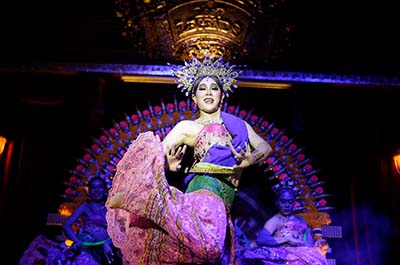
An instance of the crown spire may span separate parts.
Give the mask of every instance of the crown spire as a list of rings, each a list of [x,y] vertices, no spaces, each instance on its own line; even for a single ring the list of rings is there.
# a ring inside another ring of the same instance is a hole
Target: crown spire
[[[214,76],[218,78],[222,85],[222,89],[225,95],[229,97],[229,93],[233,91],[234,88],[237,88],[237,77],[240,73],[240,71],[235,71],[235,65],[229,65],[229,62],[223,62],[222,57],[217,58],[219,59],[214,60],[207,54],[202,62],[193,57],[191,61],[185,61],[183,66],[173,66],[172,75],[176,77],[176,81],[178,84],[178,88],[188,96],[193,92],[194,86],[195,81],[199,78],[209,76]]]

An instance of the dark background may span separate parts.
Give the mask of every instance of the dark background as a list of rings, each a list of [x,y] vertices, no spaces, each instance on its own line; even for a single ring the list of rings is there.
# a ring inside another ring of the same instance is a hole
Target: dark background
[[[112,1],[63,1],[15,2],[2,4],[0,20],[1,38],[0,62],[2,66],[0,104],[0,133],[13,140],[15,152],[7,179],[3,176],[5,159],[3,154],[0,161],[2,171],[1,220],[9,257],[15,265],[30,241],[40,233],[47,233],[50,228],[45,225],[48,212],[56,212],[62,200],[59,196],[65,189],[64,183],[84,151],[101,132],[101,128],[111,128],[113,120],[122,120],[123,113],[134,114],[137,106],[142,109],[163,99],[167,101],[180,92],[172,85],[128,84],[105,78],[105,87],[99,88],[105,77],[89,73],[76,76],[11,72],[7,65],[56,62],[97,63],[143,63],[143,59],[132,54],[130,45],[118,32],[118,23],[114,21]],[[230,102],[276,122],[277,127],[285,129],[313,160],[314,167],[321,169],[320,174],[327,182],[324,187],[333,195],[329,202],[337,209],[332,213],[333,225],[343,226],[343,239],[332,239],[332,256],[337,259],[337,264],[397,264],[389,261],[398,259],[399,216],[398,211],[400,177],[392,171],[390,158],[400,146],[397,111],[400,94],[399,87],[350,86],[316,83],[301,83],[289,90],[239,89],[230,97]],[[286,62],[262,66],[275,69],[344,74],[398,76],[400,59],[397,36],[398,18],[394,2],[384,1],[369,3],[354,1],[312,1],[292,1],[288,16],[294,23],[293,43]]]
[[[394,2],[388,0],[367,3],[363,1],[318,1],[314,0],[296,1],[287,0],[286,9],[283,13],[286,21],[292,25],[291,48],[285,52],[285,60],[277,65],[287,70],[294,69],[322,72],[347,73],[398,74],[399,60],[397,29],[399,22]],[[1,5],[1,28],[2,36],[0,57],[4,61],[45,62],[50,61],[135,63],[146,58],[134,56],[131,44],[119,33],[121,25],[114,15],[114,0],[60,1],[40,0],[35,2],[27,1],[9,1]],[[272,61],[267,67],[275,66]]]

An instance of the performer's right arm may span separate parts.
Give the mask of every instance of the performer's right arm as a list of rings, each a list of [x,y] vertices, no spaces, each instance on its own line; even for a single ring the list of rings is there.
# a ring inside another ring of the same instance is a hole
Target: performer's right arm
[[[194,146],[194,136],[193,132],[194,130],[193,125],[193,121],[183,120],[175,125],[172,130],[168,133],[162,142],[164,150],[164,153],[166,157],[166,169],[175,172],[181,170],[181,163],[183,158],[186,151],[187,146]]]

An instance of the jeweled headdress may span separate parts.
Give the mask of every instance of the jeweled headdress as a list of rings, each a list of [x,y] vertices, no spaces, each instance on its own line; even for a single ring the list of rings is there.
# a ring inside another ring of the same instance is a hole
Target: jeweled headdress
[[[202,62],[194,58],[190,62],[185,61],[183,66],[174,66],[174,69],[171,70],[173,76],[177,77],[176,82],[179,83],[177,87],[181,89],[181,92],[185,92],[186,96],[192,93],[195,81],[200,77],[213,76],[217,77],[220,81],[222,85],[222,89],[225,95],[229,97],[229,92],[231,92],[233,88],[237,88],[237,82],[236,77],[239,75],[240,71],[235,71],[234,69],[236,66],[222,61],[222,57],[216,60],[214,60],[210,57],[207,54]]]

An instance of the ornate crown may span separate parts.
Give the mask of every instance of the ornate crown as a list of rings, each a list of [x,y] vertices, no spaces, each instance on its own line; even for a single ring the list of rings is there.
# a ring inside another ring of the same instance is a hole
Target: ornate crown
[[[222,61],[222,57],[214,61],[209,55],[206,55],[203,61],[201,62],[194,57],[190,62],[185,61],[183,66],[173,66],[172,72],[173,76],[177,77],[176,82],[179,83],[177,87],[181,89],[181,92],[185,92],[186,96],[192,93],[193,89],[194,83],[199,77],[213,76],[217,77],[220,81],[222,85],[222,89],[225,95],[229,97],[229,92],[231,92],[233,88],[237,88],[237,82],[236,77],[239,75],[240,71],[234,71],[235,65],[229,65],[229,62],[225,63]]]

